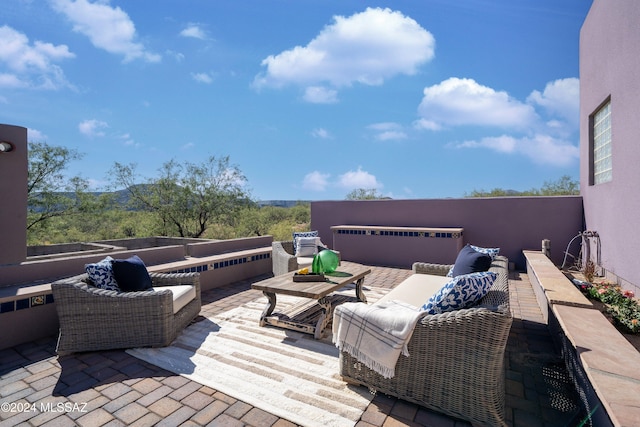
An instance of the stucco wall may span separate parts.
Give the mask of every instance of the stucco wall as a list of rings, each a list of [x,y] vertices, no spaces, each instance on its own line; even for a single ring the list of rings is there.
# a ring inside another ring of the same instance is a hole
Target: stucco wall
[[[27,204],[27,129],[23,127],[0,124],[0,141],[10,142],[15,147],[9,152],[0,152],[0,209],[0,265],[13,264],[19,263],[25,260],[27,252],[26,246]]]
[[[581,30],[580,41],[580,141],[581,167],[580,171],[581,191],[584,201],[586,228],[599,232],[601,244],[601,266],[637,287],[640,283],[640,269],[636,268],[639,249],[637,231],[640,227],[640,121],[637,116],[640,111],[640,49],[640,2],[636,0],[618,0],[612,3],[604,0],[595,0]],[[589,116],[610,96],[611,100],[613,180],[607,183],[589,186]]]
[[[319,231],[322,241],[330,244],[332,240],[331,225],[367,225],[421,227],[464,227],[464,242],[480,246],[498,247],[520,269],[524,269],[525,265],[522,249],[540,250],[542,239],[550,239],[552,260],[558,265],[562,263],[564,252],[569,241],[583,229],[582,197],[576,196],[562,197],[521,197],[411,200],[333,201],[311,202],[311,228]],[[415,254],[406,252],[407,259],[413,259]],[[361,252],[366,253],[370,249],[363,245]],[[429,254],[425,252],[423,261],[428,261]]]

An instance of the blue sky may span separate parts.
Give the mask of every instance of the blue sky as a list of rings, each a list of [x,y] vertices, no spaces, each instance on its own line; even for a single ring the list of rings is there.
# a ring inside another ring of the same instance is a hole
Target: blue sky
[[[474,190],[537,188],[566,174],[578,181],[579,146],[579,31],[592,1],[588,0],[408,0],[386,1],[326,0],[161,0],[152,2],[113,0],[4,0],[0,20],[0,123],[25,126],[30,140],[77,149],[85,158],[71,164],[68,173],[89,179],[95,188],[104,188],[114,163],[135,163],[141,176],[153,177],[164,162],[172,159],[198,163],[208,156],[227,156],[247,177],[247,187],[254,199],[339,200],[355,188],[374,188],[380,193],[397,199],[459,197]]]

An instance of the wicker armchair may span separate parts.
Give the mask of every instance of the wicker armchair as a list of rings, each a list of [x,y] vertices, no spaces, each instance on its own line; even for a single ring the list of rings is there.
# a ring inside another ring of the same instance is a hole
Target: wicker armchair
[[[274,276],[285,274],[288,272],[299,269],[298,261],[294,254],[293,241],[274,241],[272,244],[272,269]]]
[[[196,296],[176,313],[173,313],[173,292],[168,289],[133,292],[119,292],[101,289],[91,286],[87,274],[80,275],[54,282],[51,286],[60,325],[60,331],[56,350],[60,355],[77,352],[139,347],[160,347],[169,345],[183,328],[189,324],[200,312],[201,304],[199,273],[182,273],[176,274],[150,273],[154,287],[182,285],[194,285]]]
[[[408,346],[410,357],[400,356],[395,369],[395,377],[388,379],[371,370],[344,351],[340,355],[340,373],[346,381],[368,387],[373,390],[409,401],[448,415],[470,421],[473,425],[494,426],[505,426],[505,349],[512,321],[509,303],[508,278],[508,260],[504,257],[496,257],[490,270],[499,274],[487,295],[476,305],[471,308],[435,315],[425,315],[417,324]],[[451,266],[417,263],[413,267],[414,273],[445,275]]]

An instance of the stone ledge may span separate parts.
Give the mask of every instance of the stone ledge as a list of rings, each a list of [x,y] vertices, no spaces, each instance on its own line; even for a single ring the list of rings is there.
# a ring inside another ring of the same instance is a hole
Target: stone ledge
[[[522,251],[526,259],[528,268],[535,277],[535,281],[542,289],[550,306],[557,304],[594,309],[593,305],[573,284],[551,261],[548,257],[541,252],[535,251]]]
[[[537,296],[543,295],[538,301],[543,312],[551,312],[568,343],[575,353],[580,365],[611,423],[616,426],[635,426],[640,418],[640,372],[637,368],[640,364],[640,354],[604,316],[542,252],[530,251],[523,251],[527,262],[527,270]]]
[[[631,426],[636,424],[640,418],[640,372],[637,368],[640,364],[640,354],[615,328],[599,311],[560,305],[554,305],[552,309],[557,320],[568,340],[574,348],[582,366],[590,382],[614,425],[619,426]]]

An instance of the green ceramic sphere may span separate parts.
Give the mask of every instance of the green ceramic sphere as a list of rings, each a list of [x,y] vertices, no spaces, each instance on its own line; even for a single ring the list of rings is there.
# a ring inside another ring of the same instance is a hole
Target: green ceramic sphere
[[[314,266],[318,273],[330,273],[334,272],[337,268],[339,264],[339,259],[338,255],[334,252],[330,250],[323,250],[317,254],[314,261]]]

